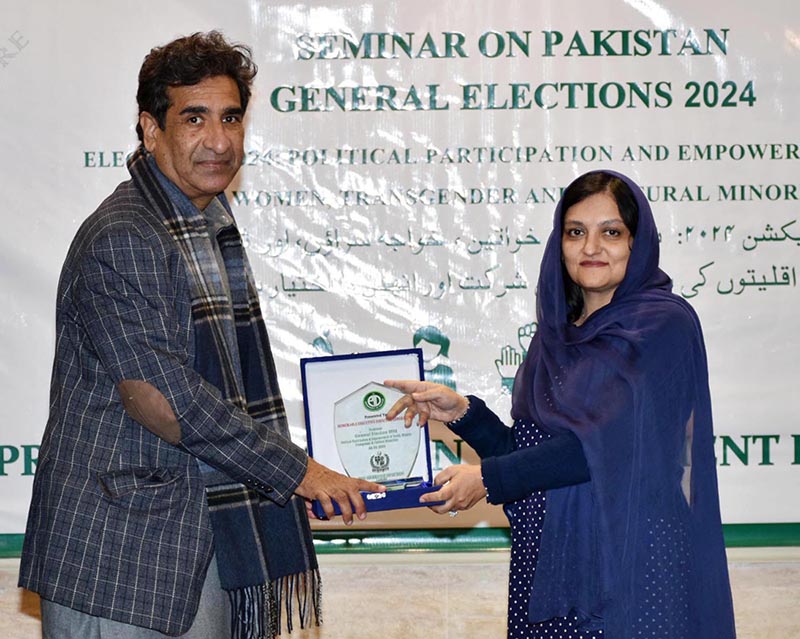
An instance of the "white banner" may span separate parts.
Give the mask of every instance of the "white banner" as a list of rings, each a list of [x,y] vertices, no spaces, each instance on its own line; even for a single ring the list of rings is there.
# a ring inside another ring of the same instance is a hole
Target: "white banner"
[[[190,32],[219,28],[231,39],[251,45],[260,69],[249,113],[245,163],[228,194],[249,249],[295,438],[304,440],[298,360],[304,356],[421,346],[430,378],[484,397],[500,414],[508,415],[513,374],[534,331],[534,287],[559,190],[584,171],[605,166],[633,176],[648,193],[662,234],[662,267],[674,277],[675,291],[691,301],[703,320],[709,354],[723,514],[726,523],[799,522],[800,435],[790,400],[797,382],[800,245],[797,114],[800,110],[800,5],[772,0],[757,3],[629,0],[589,4],[576,0],[531,2],[493,1],[316,2],[312,3],[172,1],[145,6],[140,2],[38,2],[5,0],[0,21],[0,118],[5,144],[0,166],[7,198],[2,245],[0,477],[0,533],[22,533],[39,443],[47,417],[49,376],[54,348],[53,308],[59,268],[78,226],[127,174],[124,158],[135,148],[137,72],[148,49]],[[458,458],[458,443],[440,434],[433,448],[439,467]]]

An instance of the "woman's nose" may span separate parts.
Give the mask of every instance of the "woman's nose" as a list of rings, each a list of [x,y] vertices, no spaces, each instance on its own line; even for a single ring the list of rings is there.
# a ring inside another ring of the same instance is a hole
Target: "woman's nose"
[[[595,254],[600,251],[600,238],[596,234],[589,232],[586,236],[586,240],[584,244],[584,252],[590,255]]]

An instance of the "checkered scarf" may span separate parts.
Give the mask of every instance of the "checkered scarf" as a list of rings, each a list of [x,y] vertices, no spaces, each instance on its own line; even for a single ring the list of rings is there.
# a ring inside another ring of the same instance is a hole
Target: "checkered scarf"
[[[289,438],[288,426],[267,335],[251,271],[236,226],[223,229],[217,237],[228,275],[230,298],[224,288],[205,218],[176,187],[159,174],[154,161],[142,146],[131,157],[127,165],[135,182],[158,213],[180,250],[190,275],[196,352],[194,368],[205,379],[219,389],[227,400],[256,420]],[[221,584],[230,596],[232,612],[232,635],[234,639],[265,639],[280,635],[282,610],[286,613],[286,629],[291,633],[294,614],[298,614],[302,628],[313,619],[320,624],[320,581],[318,567],[303,499],[295,496],[283,507],[265,499],[257,492],[200,462],[204,474]],[[230,214],[224,193],[218,198]]]

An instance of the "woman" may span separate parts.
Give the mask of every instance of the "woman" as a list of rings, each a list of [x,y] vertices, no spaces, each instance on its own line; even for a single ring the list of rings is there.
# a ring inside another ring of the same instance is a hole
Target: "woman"
[[[537,332],[515,381],[512,406],[513,428],[509,430],[478,398],[460,396],[448,388],[423,382],[387,381],[408,394],[389,411],[390,419],[404,410],[406,425],[416,416],[441,420],[475,448],[482,460],[480,466],[460,465],[445,469],[435,480],[443,488],[423,498],[430,501],[445,500],[436,512],[469,508],[482,498],[505,505],[512,532],[508,634],[509,638],[728,639],[736,636],[719,511],[705,350],[699,322],[690,305],[671,293],[671,279],[659,269],[659,239],[649,204],[639,188],[625,176],[609,171],[596,171],[578,178],[567,188],[558,207],[541,266],[537,294]]]

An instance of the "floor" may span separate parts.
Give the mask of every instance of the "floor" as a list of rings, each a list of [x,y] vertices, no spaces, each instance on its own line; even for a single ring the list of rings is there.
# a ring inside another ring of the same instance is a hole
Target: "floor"
[[[323,600],[325,615],[323,627],[292,633],[295,639],[405,639],[418,637],[428,639],[472,639],[503,638],[505,633],[505,612],[507,552],[490,553],[432,553],[325,555],[320,557],[324,583]],[[729,560],[739,639],[800,639],[800,548],[776,549],[729,549]],[[0,636],[4,639],[41,639],[37,595],[15,588],[19,560],[3,558],[0,562]]]

